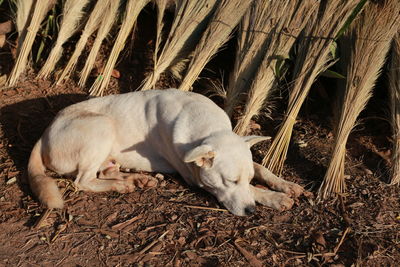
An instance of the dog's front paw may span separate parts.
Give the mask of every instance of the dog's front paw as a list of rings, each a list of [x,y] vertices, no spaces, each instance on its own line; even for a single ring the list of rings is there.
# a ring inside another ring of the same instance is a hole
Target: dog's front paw
[[[134,191],[135,187],[135,186],[131,181],[125,180],[117,180],[119,181],[115,181],[113,185],[112,191],[115,191],[121,193],[129,193]]]
[[[142,189],[145,188],[149,188],[154,187],[158,184],[158,180],[149,175],[148,175],[136,173],[135,174],[131,174],[126,177],[126,179],[132,183],[135,187],[138,187]]]
[[[295,201],[291,198],[285,193],[278,192],[266,190],[261,188],[253,187],[252,188],[252,189],[255,201],[261,204],[277,210],[280,211],[291,209]]]
[[[293,198],[297,198],[304,193],[304,188],[296,183],[286,181],[282,183],[281,183],[274,188],[274,189],[284,193],[288,195]]]
[[[294,203],[294,200],[284,193],[281,193],[277,192],[273,199],[268,202],[269,204],[268,206],[279,211],[283,211],[291,209]]]

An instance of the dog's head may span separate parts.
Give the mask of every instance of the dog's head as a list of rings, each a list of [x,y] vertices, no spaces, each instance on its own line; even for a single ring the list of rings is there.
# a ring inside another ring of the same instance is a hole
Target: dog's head
[[[254,144],[261,141],[269,139],[271,137],[253,136],[241,137],[233,133],[228,135],[226,134],[209,137],[200,145],[187,152],[184,158],[185,163],[195,163],[196,176],[196,182],[199,187],[203,188],[211,193],[232,213],[240,216],[252,214],[255,210],[255,201],[250,189],[250,181],[254,175],[254,169],[250,147]]]

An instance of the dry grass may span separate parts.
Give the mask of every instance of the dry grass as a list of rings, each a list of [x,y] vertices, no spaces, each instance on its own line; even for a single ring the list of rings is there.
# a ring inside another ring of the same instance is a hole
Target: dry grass
[[[240,96],[248,90],[246,90],[251,84],[255,74],[261,63],[268,48],[270,42],[277,38],[276,30],[278,31],[282,23],[283,14],[288,14],[284,12],[289,1],[272,2],[268,0],[253,1],[253,3],[245,14],[239,26],[238,43],[236,53],[234,68],[230,76],[229,83],[226,92],[225,112],[232,118],[234,109],[240,101],[239,100]]]
[[[279,59],[288,57],[290,49],[307,22],[311,14],[316,9],[317,5],[315,0],[293,0],[286,3],[280,2],[270,2],[269,7],[264,14],[253,13],[250,17],[271,18],[268,24],[265,19],[262,20],[266,25],[258,31],[256,27],[251,27],[249,32],[258,32],[262,31],[267,39],[263,41],[263,45],[260,47],[265,53],[260,65],[256,71],[253,66],[247,69],[241,66],[246,66],[248,61],[253,62],[251,55],[240,60],[243,57],[237,57],[237,64],[241,70],[235,78],[235,82],[232,86],[235,92],[231,98],[230,105],[230,111],[236,106],[240,93],[245,91],[244,88],[250,87],[247,96],[247,101],[245,105],[243,114],[238,120],[235,128],[235,132],[240,135],[246,135],[251,119],[255,116],[257,116],[270,95],[272,90],[277,85],[276,78],[275,68]],[[248,81],[252,73],[256,73],[254,78],[249,85]],[[250,51],[253,49],[247,49],[250,45],[244,45],[243,51]],[[244,38],[250,40],[254,38]]]
[[[99,27],[103,20],[108,19],[103,17],[104,15],[104,11],[105,9],[107,14],[110,4],[110,0],[101,0],[96,3],[93,9],[79,39],[77,43],[74,51],[72,55],[60,76],[57,81],[57,85],[60,85],[63,81],[69,77],[74,70],[81,54],[86,45],[88,39]]]
[[[31,12],[33,12],[32,17],[29,23],[29,27],[27,29],[27,34],[20,47],[19,53],[17,57],[16,61],[8,79],[7,84],[9,86],[14,86],[18,80],[20,76],[24,71],[28,64],[28,57],[31,51],[33,43],[42,21],[47,13],[51,8],[54,4],[54,0],[37,0],[34,9],[31,9]]]
[[[155,64],[153,72],[148,75],[142,86],[142,90],[153,89],[161,74],[169,68],[187,57],[200,37],[199,37],[210,15],[215,8],[217,0],[200,0],[196,1],[188,0],[176,0],[176,6],[175,17],[165,44]]]
[[[400,184],[400,34],[398,33],[394,39],[392,45],[392,55],[390,63],[389,78],[390,101],[392,126],[393,132],[393,145],[392,156],[391,163],[392,161],[391,183],[394,184]]]
[[[17,55],[19,55],[20,49],[20,47],[25,38],[27,31],[27,24],[29,16],[31,13],[31,9],[33,4],[33,0],[18,0],[16,4],[17,9],[16,18],[16,26],[18,33],[18,38]]]
[[[16,18],[16,27],[19,35],[21,35],[22,32],[26,27],[29,15],[32,7],[33,1],[34,0],[18,0],[16,4],[17,9]]]
[[[251,0],[220,0],[217,8],[210,23],[204,33],[198,45],[197,45],[185,76],[179,88],[180,90],[187,91],[191,89],[191,87],[206,64],[218,50],[229,38],[233,30],[240,21],[252,2]]]
[[[335,37],[348,18],[358,1],[356,0],[332,0],[328,1],[320,1],[319,10],[314,14],[314,18],[309,21],[301,38],[294,69],[293,80],[293,84],[290,91],[288,106],[284,120],[263,161],[263,165],[267,166],[271,171],[279,175],[281,173],[286,156],[296,118],[305,99],[314,81],[320,73],[327,68],[330,60],[329,54],[331,45]]]
[[[82,18],[84,14],[83,8],[88,4],[89,0],[66,0],[63,9],[63,16],[56,42],[53,47],[45,63],[40,71],[38,75],[39,78],[47,78],[54,69],[56,64],[62,55],[63,49],[62,45],[74,34],[78,27],[78,25]]]
[[[114,44],[113,48],[102,73],[98,77],[90,89],[90,94],[96,96],[102,96],[104,91],[108,85],[113,70],[117,60],[120,53],[124,47],[126,39],[131,32],[134,25],[138,16],[141,11],[151,0],[128,0],[126,7],[124,18],[119,32]]]
[[[156,0],[155,2],[157,9],[157,23],[156,38],[154,52],[153,61],[155,67],[157,64],[159,48],[162,40],[162,32],[164,25],[163,21],[165,10],[169,2],[169,0]]]
[[[85,84],[90,74],[94,64],[102,43],[105,38],[110,31],[118,15],[118,11],[119,3],[118,1],[109,1],[106,7],[107,8],[105,12],[103,12],[103,16],[101,22],[98,32],[92,47],[88,56],[85,62],[85,64],[81,72],[79,82],[79,86],[83,87]]]
[[[342,49],[342,56],[344,69],[347,69],[347,80],[344,85],[345,89],[340,115],[339,125],[336,132],[335,146],[331,160],[322,185],[319,192],[319,196],[323,198],[329,196],[332,192],[337,193],[343,192],[345,188],[344,175],[346,148],[347,139],[356,123],[357,117],[364,108],[372,95],[372,91],[390,46],[392,39],[398,30],[400,25],[400,2],[397,0],[385,0],[378,3],[369,2],[358,19],[342,40],[342,46],[349,49]]]

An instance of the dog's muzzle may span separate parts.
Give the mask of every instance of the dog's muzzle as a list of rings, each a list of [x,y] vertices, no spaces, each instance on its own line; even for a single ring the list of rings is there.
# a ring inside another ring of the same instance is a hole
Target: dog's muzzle
[[[255,205],[250,205],[248,206],[244,209],[245,215],[250,216],[248,215],[252,215],[255,211],[256,210]]]

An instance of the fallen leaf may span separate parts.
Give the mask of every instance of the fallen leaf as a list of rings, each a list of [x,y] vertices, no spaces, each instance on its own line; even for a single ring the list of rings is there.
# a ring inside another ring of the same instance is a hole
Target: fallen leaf
[[[3,48],[5,46],[6,42],[6,36],[4,35],[0,35],[0,48]]]
[[[326,248],[326,241],[324,237],[322,232],[318,231],[316,232],[314,232],[311,236],[311,238],[313,242],[320,251],[321,251]]]
[[[119,79],[120,77],[120,73],[117,69],[113,69],[111,75],[113,77]]]
[[[185,253],[188,258],[192,260],[196,259],[197,257],[196,253],[195,253],[191,251],[186,251]]]
[[[259,260],[250,252],[245,249],[238,244],[240,241],[241,240],[236,240],[234,243],[234,244],[239,251],[246,259],[250,264],[250,266],[255,267],[261,267],[265,265]]]
[[[12,31],[13,27],[13,25],[11,20],[8,20],[8,21],[1,23],[0,24],[0,35],[4,35]]]

